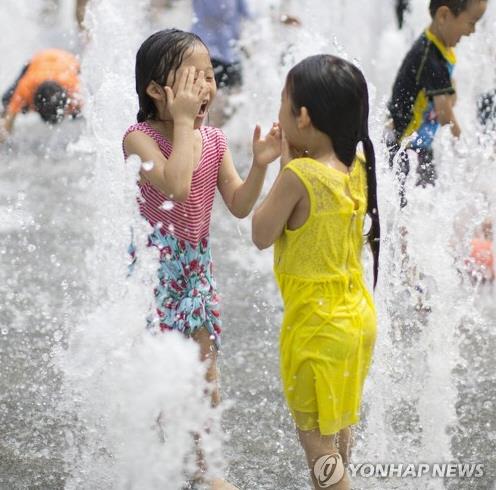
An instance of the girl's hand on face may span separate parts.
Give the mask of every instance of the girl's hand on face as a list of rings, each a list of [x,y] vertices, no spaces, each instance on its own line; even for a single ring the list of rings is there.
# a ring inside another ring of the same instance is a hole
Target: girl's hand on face
[[[254,131],[253,138],[253,144],[254,164],[258,166],[266,166],[272,162],[281,155],[281,130],[278,123],[273,123],[271,130],[267,134],[264,138],[261,138],[261,127],[257,124]]]
[[[196,68],[192,67],[179,68],[173,88],[168,86],[164,87],[166,98],[167,107],[175,123],[181,122],[192,123],[198,115],[202,104],[208,96],[209,90],[208,84],[205,81],[205,76],[203,71],[198,72],[198,76],[195,81]]]

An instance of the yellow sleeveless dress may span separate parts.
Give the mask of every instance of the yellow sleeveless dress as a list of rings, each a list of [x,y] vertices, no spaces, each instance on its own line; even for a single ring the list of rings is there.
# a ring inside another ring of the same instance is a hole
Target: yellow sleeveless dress
[[[293,171],[306,188],[310,201],[310,212],[307,221],[295,231],[286,228],[274,245],[274,270],[284,303],[284,315],[280,335],[280,354],[281,372],[286,400],[299,430],[319,429],[322,435],[330,435],[359,421],[362,389],[371,361],[376,335],[376,314],[372,299],[364,281],[361,259],[363,243],[363,228],[367,205],[367,185],[365,164],[357,157],[349,175],[309,158],[300,158],[290,162],[283,171]]]

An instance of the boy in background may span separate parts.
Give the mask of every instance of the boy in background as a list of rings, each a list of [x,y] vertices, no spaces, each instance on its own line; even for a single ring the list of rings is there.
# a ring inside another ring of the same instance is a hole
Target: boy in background
[[[405,195],[405,182],[410,169],[410,159],[409,150],[415,152],[418,160],[416,185],[434,185],[437,176],[433,161],[432,143],[439,126],[449,124],[453,135],[459,138],[461,131],[453,109],[456,101],[456,90],[452,75],[456,60],[454,48],[463,36],[468,36],[475,32],[475,26],[485,12],[488,0],[431,0],[429,6],[432,22],[408,52],[397,74],[388,108],[391,116],[390,127],[391,131],[387,142],[390,153],[390,165],[393,166],[393,159],[398,158],[399,166],[398,172],[400,184],[400,204],[403,208],[407,202]],[[400,148],[405,137],[410,139],[404,149]]]
[[[3,110],[0,119],[0,142],[6,139],[13,129],[14,122],[19,113],[31,111],[38,112],[44,122],[51,124],[55,124],[59,122],[67,115],[77,116],[81,110],[80,85],[79,75],[80,65],[78,59],[71,53],[57,49],[47,49],[36,54],[22,70],[19,76],[12,86],[6,91],[2,98]]]

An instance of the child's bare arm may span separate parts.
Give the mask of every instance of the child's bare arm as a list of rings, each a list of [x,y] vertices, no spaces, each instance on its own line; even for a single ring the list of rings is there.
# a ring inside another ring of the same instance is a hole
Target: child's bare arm
[[[6,141],[13,129],[13,125],[17,114],[13,113],[6,113],[5,116],[0,119],[0,143]]]
[[[266,173],[267,165],[273,161],[280,155],[281,147],[281,137],[278,125],[274,124],[272,128],[265,138],[261,138],[261,131],[259,126],[256,126],[253,137],[253,147],[254,159],[249,173],[245,181],[241,179],[234,165],[232,156],[229,150],[226,150],[221,165],[218,178],[218,187],[221,194],[226,205],[233,215],[239,218],[244,218],[251,212],[261,191]]]
[[[195,68],[190,67],[179,71],[179,79],[174,91],[169,87],[164,87],[167,97],[167,104],[174,120],[173,133],[173,145],[171,153],[168,159],[164,157],[155,141],[145,134],[135,131],[127,135],[124,141],[124,147],[128,155],[136,154],[144,161],[153,161],[153,167],[149,170],[141,170],[140,175],[169,197],[178,202],[183,202],[187,200],[190,194],[192,177],[195,163],[193,150],[194,146],[194,121],[203,99],[205,90],[203,72],[200,72],[195,82]]]
[[[459,137],[461,133],[461,130],[453,110],[454,101],[451,95],[439,95],[434,97],[434,105],[438,122],[442,125],[450,124],[452,133],[454,137]]]
[[[124,148],[128,155],[134,154],[139,156],[143,162],[152,162],[153,166],[147,170],[141,168],[140,177],[149,182],[170,198],[178,202],[186,201],[190,192],[192,176],[194,166],[192,149],[193,145],[193,127],[176,125],[174,127],[174,145],[169,159],[165,158],[156,142],[151,137],[140,131],[134,131],[128,134],[124,141]]]
[[[299,201],[305,197],[306,190],[301,182],[295,174],[291,171],[282,171],[278,176],[271,190],[266,198],[254,213],[252,221],[252,239],[257,248],[262,249],[269,248],[282,233],[290,217]]]
[[[226,205],[232,214],[238,218],[245,218],[251,211],[261,191],[266,173],[266,166],[258,166],[253,164],[245,181],[241,179],[234,165],[232,156],[229,150],[226,150],[220,169],[218,179],[218,188]]]

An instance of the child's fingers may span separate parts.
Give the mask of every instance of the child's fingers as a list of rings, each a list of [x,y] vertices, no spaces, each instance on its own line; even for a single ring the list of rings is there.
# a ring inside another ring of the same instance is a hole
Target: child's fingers
[[[278,122],[274,122],[272,126],[271,133],[271,135],[277,138],[277,139],[281,139],[281,129]]]
[[[179,68],[177,72],[176,71],[175,81],[173,85],[173,90],[175,94],[179,91],[177,90],[183,90],[186,84],[186,82],[188,75],[188,68]]]
[[[270,136],[275,138],[277,139],[281,139],[281,131],[278,125],[273,125],[269,133]]]
[[[199,94],[201,93],[205,84],[205,74],[203,70],[200,70],[198,74],[198,76],[195,82],[194,81],[194,86],[196,89],[196,93]]]
[[[186,91],[191,91],[194,83],[194,79],[196,71],[197,70],[193,67],[189,67],[188,70],[185,85],[184,87]]]
[[[253,135],[253,143],[255,143],[259,141],[261,136],[261,128],[259,124],[256,124]]]

